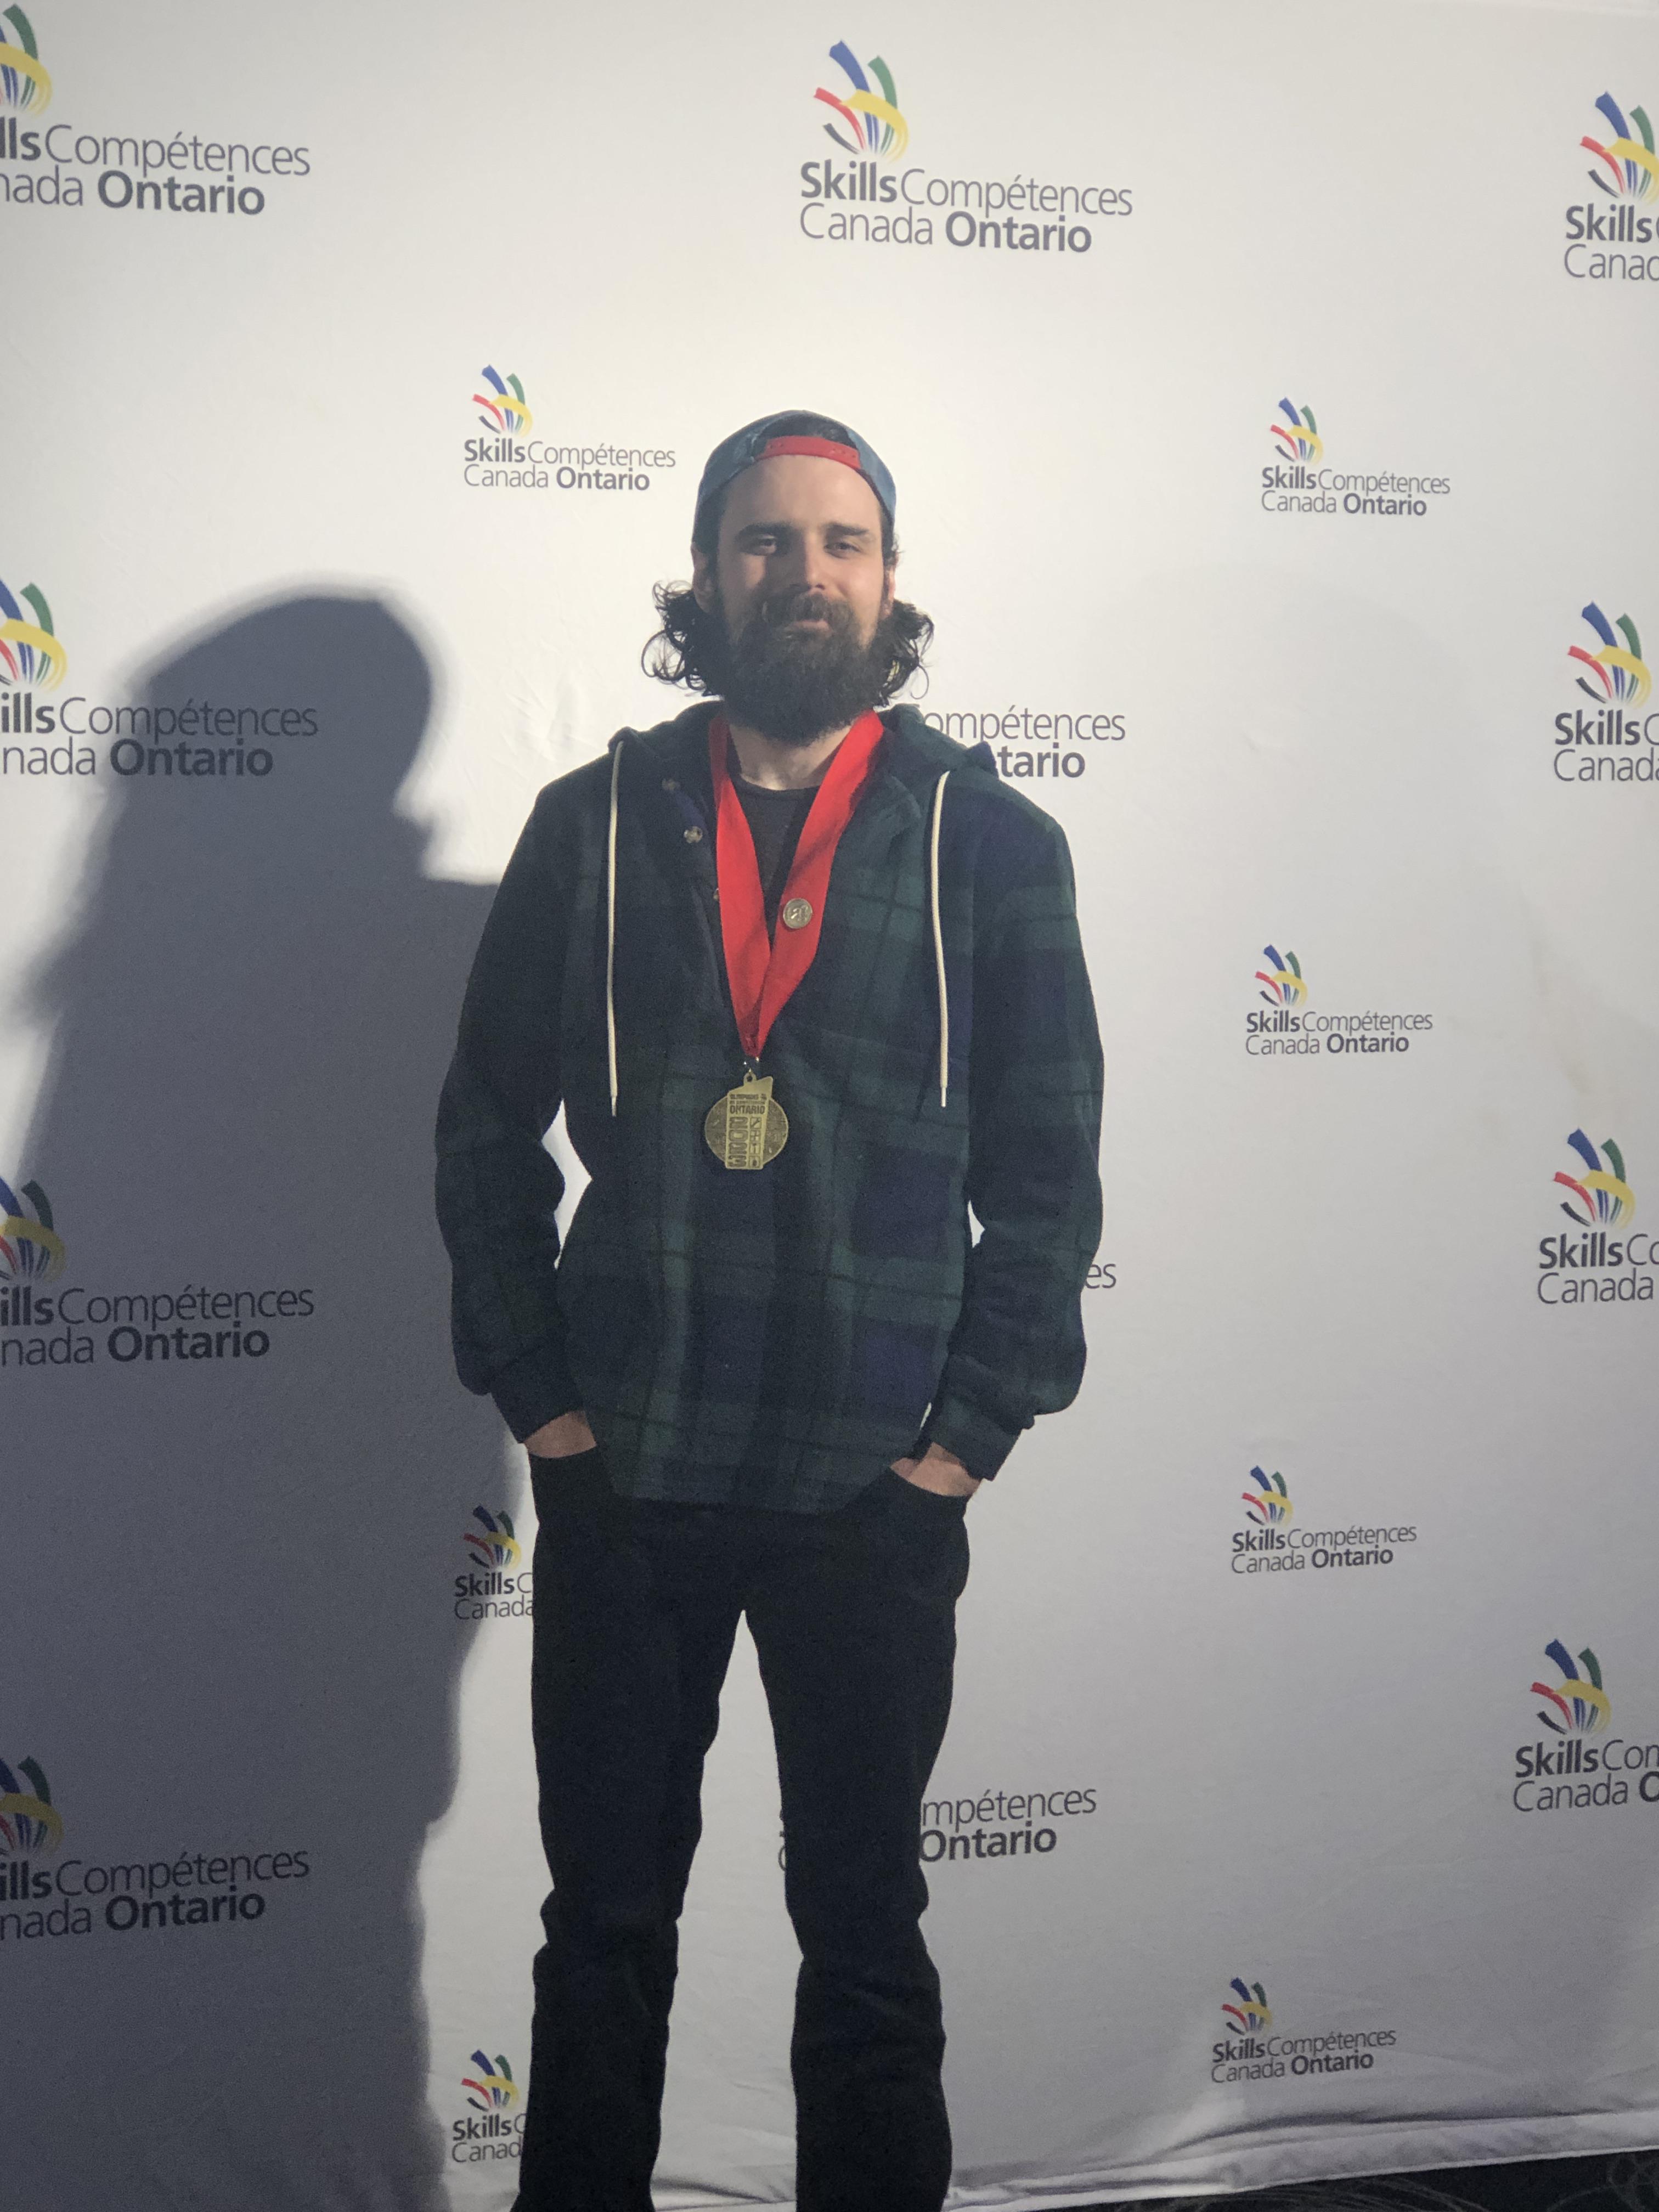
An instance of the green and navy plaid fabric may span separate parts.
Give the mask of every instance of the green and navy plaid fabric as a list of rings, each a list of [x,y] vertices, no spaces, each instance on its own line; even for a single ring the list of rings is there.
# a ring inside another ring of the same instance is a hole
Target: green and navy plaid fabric
[[[704,1116],[744,1073],[720,949],[705,704],[647,732],[620,732],[615,977],[619,1091],[611,1117],[605,1019],[606,837],[612,757],[595,761],[543,790],[501,884],[477,957],[438,1124],[438,1213],[454,1267],[453,1335],[461,1380],[495,1400],[520,1437],[564,1410],[585,1408],[619,1492],[636,1498],[821,1511],[844,1503],[925,1435],[990,1476],[1034,1416],[1069,1404],[1083,1372],[1080,1293],[1098,1242],[1101,1054],[1063,831],[998,780],[987,747],[966,753],[905,707],[889,711],[876,765],[836,855],[817,960],[775,1025],[761,1064],[790,1121],[786,1149],[761,1171],[728,1171],[704,1144]],[[945,769],[939,887],[949,994],[950,1086],[940,1105],[936,968],[929,908],[928,809]],[[562,1254],[555,1218],[563,1180],[541,1140],[562,1102],[570,1139],[590,1176]]]

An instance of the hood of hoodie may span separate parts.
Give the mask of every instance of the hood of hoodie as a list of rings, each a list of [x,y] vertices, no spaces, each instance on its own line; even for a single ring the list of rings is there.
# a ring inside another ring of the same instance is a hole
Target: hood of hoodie
[[[878,768],[857,811],[896,793],[928,822],[927,890],[939,1016],[939,1082],[941,1109],[948,1103],[950,1034],[949,997],[939,898],[940,830],[946,782],[955,774],[1000,784],[993,749],[983,741],[966,749],[933,728],[915,708],[903,705],[882,712],[884,741],[875,757]],[[611,1111],[614,1120],[618,1108],[618,1041],[614,979],[617,921],[617,848],[620,776],[623,750],[630,744],[644,750],[659,767],[675,769],[661,787],[675,795],[684,815],[695,815],[708,834],[713,828],[711,793],[707,765],[707,732],[722,702],[708,700],[643,732],[623,729],[611,739],[606,872],[605,1015]]]
[[[878,757],[881,770],[903,784],[921,806],[927,804],[940,773],[968,772],[1000,783],[994,749],[983,740],[966,747],[933,727],[914,705],[902,703],[878,710],[889,739]],[[611,746],[641,745],[665,766],[686,761],[688,740],[695,739],[697,758],[706,754],[706,736],[709,722],[724,709],[721,701],[699,701],[678,715],[643,730],[624,727],[611,739]]]

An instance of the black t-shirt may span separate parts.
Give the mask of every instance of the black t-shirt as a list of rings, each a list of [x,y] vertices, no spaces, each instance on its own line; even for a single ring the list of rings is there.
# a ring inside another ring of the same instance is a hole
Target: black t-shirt
[[[805,821],[817,793],[816,786],[800,789],[778,790],[753,785],[735,774],[732,779],[753,838],[763,898],[768,935],[775,933],[776,917]]]

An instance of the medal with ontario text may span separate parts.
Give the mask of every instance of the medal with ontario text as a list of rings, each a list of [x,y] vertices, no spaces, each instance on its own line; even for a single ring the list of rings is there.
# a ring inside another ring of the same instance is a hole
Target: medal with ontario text
[[[704,1138],[715,1155],[728,1170],[757,1170],[768,1164],[781,1151],[788,1138],[788,1122],[781,1105],[772,1097],[773,1081],[770,1077],[758,1078],[752,1072],[746,1074],[743,1084],[719,1099],[708,1112],[704,1123]]]

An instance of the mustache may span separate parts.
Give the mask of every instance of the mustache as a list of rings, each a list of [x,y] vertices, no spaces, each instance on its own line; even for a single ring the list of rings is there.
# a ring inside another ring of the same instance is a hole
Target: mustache
[[[757,603],[750,620],[756,627],[779,628],[795,621],[822,620],[838,630],[852,627],[852,609],[815,587],[796,587],[774,593]]]

